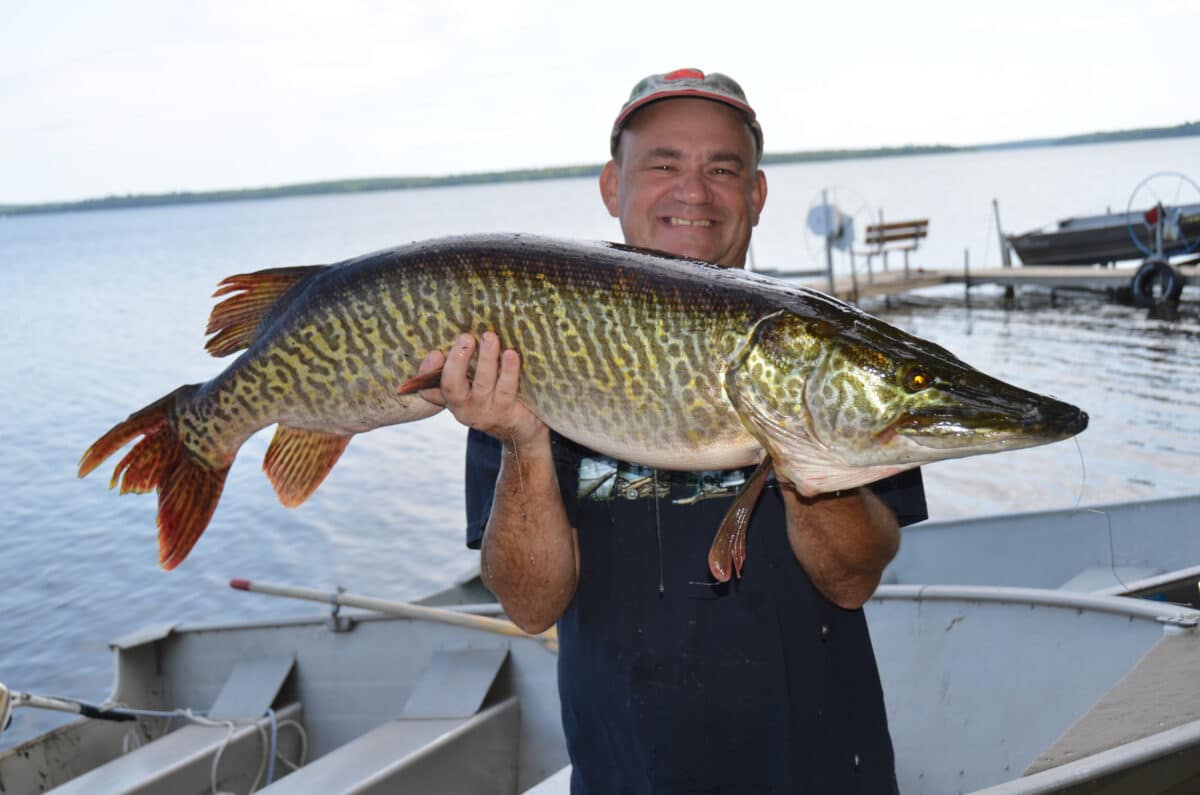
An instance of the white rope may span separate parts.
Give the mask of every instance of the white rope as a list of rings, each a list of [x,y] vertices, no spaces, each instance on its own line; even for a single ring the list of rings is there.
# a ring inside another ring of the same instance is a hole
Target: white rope
[[[227,732],[214,755],[210,773],[210,784],[213,795],[221,795],[217,787],[220,761],[225,750],[234,736],[238,725],[255,726],[262,741],[263,750],[256,773],[251,783],[248,793],[257,791],[265,773],[267,786],[273,782],[275,773],[274,762],[277,758],[292,770],[298,770],[307,761],[308,743],[307,732],[300,723],[292,719],[278,721],[274,709],[268,709],[267,716],[269,720],[270,732],[256,720],[212,720],[185,708],[167,711],[136,709],[119,706],[124,712],[143,718],[182,718],[198,725],[209,727],[225,727]],[[278,748],[278,730],[290,726],[297,731],[301,743],[297,761],[293,762],[282,755]],[[128,753],[131,738],[134,750],[141,745],[140,739],[131,732],[126,734],[123,744],[123,752]]]
[[[257,719],[227,720],[213,720],[195,713],[189,707],[170,710],[155,710],[132,708],[118,702],[111,702],[99,707],[64,698],[34,697],[24,693],[14,693],[13,698],[19,697],[24,705],[75,712],[82,708],[101,711],[110,710],[136,719],[122,739],[122,753],[127,754],[143,745],[139,732],[143,732],[150,741],[167,734],[172,720],[181,718],[201,726],[226,728],[226,733],[214,755],[210,772],[210,784],[213,795],[220,795],[217,784],[220,761],[226,748],[235,735],[238,725],[255,726],[262,741],[263,750],[256,773],[247,792],[252,793],[257,790],[265,772],[268,786],[274,779],[276,758],[294,771],[305,765],[308,752],[308,734],[299,722],[291,719],[278,721],[274,708],[267,709],[269,732]],[[297,762],[293,763],[278,751],[278,730],[289,726],[295,728],[299,736],[300,746]],[[161,735],[157,734],[152,726],[144,725],[143,719],[164,719]]]
[[[220,795],[217,789],[217,775],[219,763],[224,750],[234,735],[236,730],[233,721],[223,721],[222,724],[227,726],[227,733],[221,744],[214,755],[211,770],[211,786],[213,795]],[[202,725],[211,725],[215,722],[201,721]],[[250,792],[253,792],[253,783],[252,785]]]

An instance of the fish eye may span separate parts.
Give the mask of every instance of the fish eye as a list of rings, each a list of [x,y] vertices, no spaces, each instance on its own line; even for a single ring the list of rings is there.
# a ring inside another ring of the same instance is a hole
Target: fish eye
[[[934,380],[932,376],[926,372],[918,368],[912,368],[907,371],[904,376],[904,386],[910,392],[919,392],[931,386]]]

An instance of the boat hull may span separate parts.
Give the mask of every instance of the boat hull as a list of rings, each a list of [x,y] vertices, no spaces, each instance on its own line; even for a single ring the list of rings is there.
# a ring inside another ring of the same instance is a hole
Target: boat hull
[[[1066,219],[1060,222],[1057,230],[1035,231],[1008,237],[1008,241],[1025,265],[1092,265],[1144,259],[1155,249],[1155,228],[1142,223],[1142,213],[1132,214],[1133,224],[1128,223],[1129,214],[1122,213]],[[1190,252],[1200,240],[1200,204],[1181,207],[1180,239],[1164,242],[1164,255],[1169,257]],[[1136,245],[1131,235],[1131,226],[1143,248]]]
[[[930,557],[967,568],[959,583],[1002,580],[1027,586],[884,584],[865,607],[887,704],[901,791],[1025,795],[1082,786],[1082,791],[1181,792],[1200,788],[1200,694],[1193,683],[1200,654],[1200,612],[1157,600],[1117,597],[1101,588],[1059,587],[1076,572],[1101,565],[1117,577],[1136,565],[1153,569],[1197,563],[1191,550],[1172,543],[1171,527],[1190,528],[1200,496],[1161,501],[930,525],[924,539],[916,527],[888,577],[891,582],[931,582]],[[346,776],[374,775],[365,763],[384,763],[380,779],[418,791],[554,795],[569,789],[557,691],[556,657],[537,640],[504,636],[456,625],[343,610],[334,618],[319,607],[312,618],[209,625],[151,627],[115,641],[115,701],[136,708],[215,707],[241,666],[281,659],[289,673],[271,678],[263,701],[306,727],[309,763],[295,773],[278,770],[275,791],[342,791]],[[161,721],[138,721],[140,748],[123,754],[130,725],[83,720],[69,724],[0,755],[0,777],[9,792],[39,791],[45,784],[65,785],[63,792],[96,792],[90,785],[140,775],[169,764],[170,741],[192,726],[164,735]],[[220,786],[246,792],[262,753],[254,730],[222,750]],[[500,611],[476,576],[421,601],[427,605],[485,615]],[[208,792],[212,756],[194,755],[188,782],[124,781],[139,792]],[[467,709],[440,710],[461,699],[481,655],[494,661]],[[963,563],[995,557],[986,539],[1014,551],[1010,573]],[[286,759],[297,758],[296,739],[289,729],[279,742]],[[443,676],[450,657],[459,657],[461,675]],[[1138,543],[1144,539],[1166,556],[1160,560]],[[225,729],[217,728],[208,753],[220,745]],[[1032,575],[1029,563],[1054,558]],[[396,744],[424,737],[405,752]],[[1044,554],[1046,547],[1061,546],[1062,556]]]

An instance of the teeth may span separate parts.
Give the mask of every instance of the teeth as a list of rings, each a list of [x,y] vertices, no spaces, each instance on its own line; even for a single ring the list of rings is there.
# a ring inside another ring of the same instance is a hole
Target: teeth
[[[692,220],[675,217],[670,217],[669,220],[671,226],[685,226],[708,227],[712,227],[712,221],[707,219],[698,219]]]

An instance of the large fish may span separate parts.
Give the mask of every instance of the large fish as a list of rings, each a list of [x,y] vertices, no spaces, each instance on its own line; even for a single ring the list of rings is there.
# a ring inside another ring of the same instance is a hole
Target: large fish
[[[432,416],[439,409],[413,393],[439,376],[416,377],[420,361],[432,349],[448,349],[459,333],[492,331],[522,354],[521,400],[554,430],[601,453],[653,467],[678,470],[712,470],[760,464],[717,535],[709,565],[724,580],[744,557],[745,523],[771,466],[807,496],[855,487],[930,461],[1037,445],[1069,437],[1087,427],[1087,415],[1074,406],[1008,385],[967,365],[946,351],[826,295],[750,273],[611,244],[585,244],[520,235],[436,239],[378,252],[334,265],[264,270],[223,280],[208,327],[207,349],[216,357],[246,351],[209,382],[180,387],[115,426],[84,453],[79,470],[81,478],[133,439],[142,437],[116,467],[111,483],[125,493],[158,490],[159,563],[170,570],[183,560],[211,519],[238,448],[258,429],[278,423],[263,466],[284,506],[299,505],[318,487],[355,433]]]

